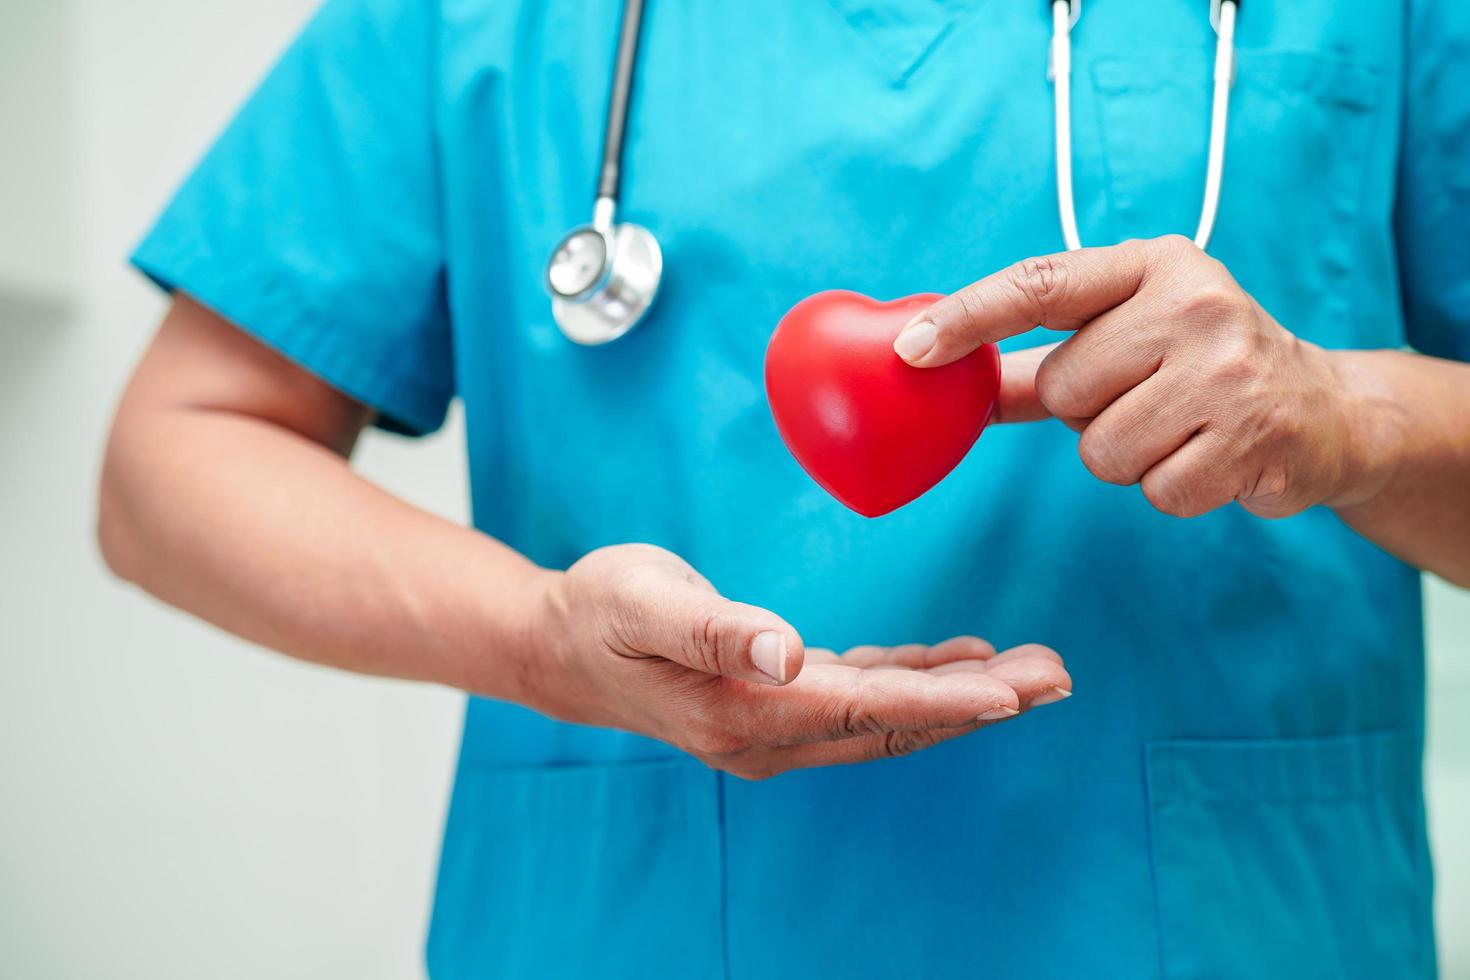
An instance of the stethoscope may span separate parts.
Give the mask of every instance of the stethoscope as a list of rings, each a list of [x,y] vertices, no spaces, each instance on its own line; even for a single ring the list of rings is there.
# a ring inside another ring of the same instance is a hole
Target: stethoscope
[[[628,103],[637,61],[644,0],[625,0],[603,139],[603,156],[591,223],[574,228],[561,239],[548,260],[545,276],[555,321],[568,339],[583,345],[601,345],[623,336],[641,321],[655,301],[663,271],[662,254],[655,236],[640,225],[616,222]],[[1081,248],[1073,194],[1071,124],[1071,34],[1081,14],[1082,0],[1051,0],[1053,29],[1048,72],[1053,81],[1058,201],[1064,242],[1068,251]],[[1210,21],[1217,35],[1205,188],[1194,242],[1202,250],[1208,245],[1218,213],[1228,124],[1229,93],[1234,75],[1234,36],[1239,0],[1211,0]]]
[[[662,276],[662,254],[654,234],[637,224],[616,223],[628,102],[636,64],[644,0],[625,0],[603,140],[603,157],[591,223],[574,228],[563,237],[553,251],[546,267],[545,282],[552,299],[552,315],[567,338],[582,345],[600,345],[622,337],[644,317],[655,299]]]

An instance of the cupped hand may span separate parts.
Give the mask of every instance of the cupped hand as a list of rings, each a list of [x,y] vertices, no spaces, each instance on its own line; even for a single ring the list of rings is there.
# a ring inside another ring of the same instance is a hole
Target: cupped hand
[[[1366,447],[1384,428],[1369,408],[1376,402],[1330,353],[1287,332],[1238,285],[1223,265],[1180,236],[1028,259],[941,300],[908,325],[894,344],[898,354],[916,367],[942,366],[985,344],[1041,326],[1075,333],[1060,344],[1005,355],[998,421],[1024,421],[1055,416],[1080,432],[1078,451],[1088,470],[1107,483],[1137,484],[1155,508],[1175,516],[1196,516],[1235,501],[1261,516],[1287,516],[1319,503],[1349,505],[1372,496],[1388,477],[1367,460],[1379,458]]]
[[[975,637],[958,637],[932,646],[858,647],[841,656],[826,649],[806,649],[798,632],[771,611],[727,600],[685,562],[667,551],[647,545],[622,545],[593,551],[564,573],[548,575],[539,596],[533,643],[539,655],[528,663],[532,707],[563,720],[623,729],[651,736],[689,752],[711,766],[745,778],[765,778],[791,769],[857,762],[907,754],[1068,696],[1072,682],[1055,652],[1032,644],[997,654],[991,645]]]

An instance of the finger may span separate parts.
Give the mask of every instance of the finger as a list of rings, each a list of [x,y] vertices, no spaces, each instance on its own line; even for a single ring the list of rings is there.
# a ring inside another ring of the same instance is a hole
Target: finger
[[[1065,665],[1062,657],[1052,649],[1039,644],[1024,644],[999,653],[987,660],[973,661],[957,661],[940,665],[932,668],[933,672],[940,673],[963,669],[971,669],[983,671],[989,671],[993,666],[1024,657],[1036,657],[1049,660],[1059,665]]]
[[[764,684],[787,684],[800,673],[804,659],[803,641],[793,627],[769,610],[725,599],[704,582],[673,573],[667,565],[651,564],[633,570],[622,585],[611,628],[630,655],[660,657],[696,670]]]
[[[935,668],[934,673],[981,672],[1004,681],[1016,691],[1020,703],[1025,709],[1055,702],[1071,696],[1071,680],[1058,655],[1044,647],[1032,645],[1013,650],[984,662],[955,662]]]
[[[895,340],[894,349],[908,363],[922,367],[936,367],[954,361],[985,344],[1028,331],[1038,325],[1059,330],[1073,330],[1129,299],[1140,289],[1148,273],[1154,242],[1128,242],[1116,246],[1086,249],[1029,259],[987,277],[939,301],[911,321]]]
[[[1197,399],[1193,374],[1183,371],[1167,371],[1153,376],[1120,397],[1089,422],[1080,434],[1077,451],[1090,473],[1105,482],[1121,485],[1136,484],[1148,470],[1182,446],[1206,423],[1205,413],[1190,411]]]
[[[1142,490],[1151,505],[1165,514],[1183,518],[1199,516],[1230,503],[1243,491],[1233,478],[1228,452],[1221,439],[1207,429],[1192,436],[1177,450],[1150,468],[1139,481]]]
[[[987,665],[989,676],[1005,681],[1015,691],[1024,710],[1056,702],[1071,696],[1072,682],[1068,673],[1060,663],[1046,657],[1030,654]]]
[[[853,764],[908,755],[1007,720],[999,718],[954,727],[887,732],[838,740],[776,747],[756,754],[745,761],[749,773],[736,773],[753,778],[763,778],[795,769]],[[1028,707],[1042,706],[1070,696],[1070,680],[1066,686],[1040,687],[1028,701]],[[1032,660],[1043,663],[1051,661],[1041,654],[1052,652],[1038,646],[1037,652],[1027,654]],[[959,667],[957,662],[945,667]],[[1012,666],[1021,661],[1011,660]]]
[[[1047,659],[1059,664],[1064,664],[1063,659],[1059,653],[1047,646],[1036,643],[1026,643],[1006,650],[997,654],[992,663],[996,664],[1027,657],[1038,657]]]
[[[865,646],[853,648],[841,656],[840,662],[859,667],[897,666],[911,668],[928,668],[960,659],[982,659],[996,655],[994,647],[980,637],[963,636],[951,638],[935,645],[912,644],[895,647]]]
[[[1007,423],[1034,421],[1052,417],[1050,413],[1042,403],[1037,392],[1036,379],[1038,367],[1058,345],[1050,344],[1002,354],[1001,386],[992,422]]]
[[[995,647],[989,642],[977,636],[963,635],[945,640],[928,648],[928,652],[922,663],[911,665],[923,667],[933,666],[949,662],[963,660],[985,660],[996,655]]]
[[[872,668],[884,666],[893,666],[922,659],[928,648],[925,644],[913,643],[890,647],[867,645],[853,649],[842,655],[841,662],[853,666]]]
[[[1035,386],[1037,398],[1047,413],[1063,420],[1094,418],[1120,397],[1157,373],[1164,361],[1168,338],[1153,325],[1160,318],[1149,301],[1138,300],[1100,315],[1052,351],[1037,368]]]
[[[1017,714],[1022,706],[1016,692],[1002,679],[976,673],[936,674],[918,670],[874,670],[839,664],[812,664],[795,683],[780,689],[756,692],[731,716],[730,723],[751,740],[763,745],[799,744],[899,731],[960,727],[982,720],[996,720]]]

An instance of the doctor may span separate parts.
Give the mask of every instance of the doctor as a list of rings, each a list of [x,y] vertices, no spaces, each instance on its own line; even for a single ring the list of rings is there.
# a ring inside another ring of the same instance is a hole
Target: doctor
[[[447,683],[470,693],[427,953],[433,977],[1429,977],[1436,971],[1420,772],[1424,691],[1419,568],[1470,584],[1470,367],[1470,182],[1470,7],[1447,0],[1250,0],[1239,11],[1219,214],[1206,253],[1190,242],[1206,178],[1216,37],[1206,0],[1089,1],[1071,32],[1067,158],[1081,251],[1062,251],[1047,5],[986,0],[819,0],[649,4],[628,112],[617,219],[646,227],[662,247],[663,287],[638,328],[604,347],[569,342],[544,293],[545,257],[591,210],[621,6],[580,0],[329,0],[182,188],[134,258],[175,300],[120,405],[102,480],[100,538],[110,566],[160,597],[266,646],[347,669]],[[804,295],[839,286],[881,297],[954,290],[898,337],[897,354],[924,369],[999,339],[1006,351],[1002,423],[942,485],[878,521],[855,517],[810,482],[779,443],[760,385],[762,350],[779,316]],[[476,529],[423,514],[355,476],[346,461],[364,425],[415,435],[435,430],[455,396],[464,403]]]

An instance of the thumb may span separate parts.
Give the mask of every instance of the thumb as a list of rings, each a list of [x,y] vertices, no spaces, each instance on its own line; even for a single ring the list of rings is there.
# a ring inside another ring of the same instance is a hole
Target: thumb
[[[1050,418],[1052,414],[1041,402],[1036,389],[1036,376],[1042,362],[1059,344],[1054,343],[1003,354],[1001,364],[1001,386],[992,423],[1026,422]]]
[[[795,679],[804,664],[804,645],[798,633],[789,623],[763,608],[727,600],[696,575],[688,577],[662,572],[656,581],[646,581],[637,614],[627,617],[632,624],[628,645],[642,655],[660,657],[699,671],[770,685],[783,685]]]

